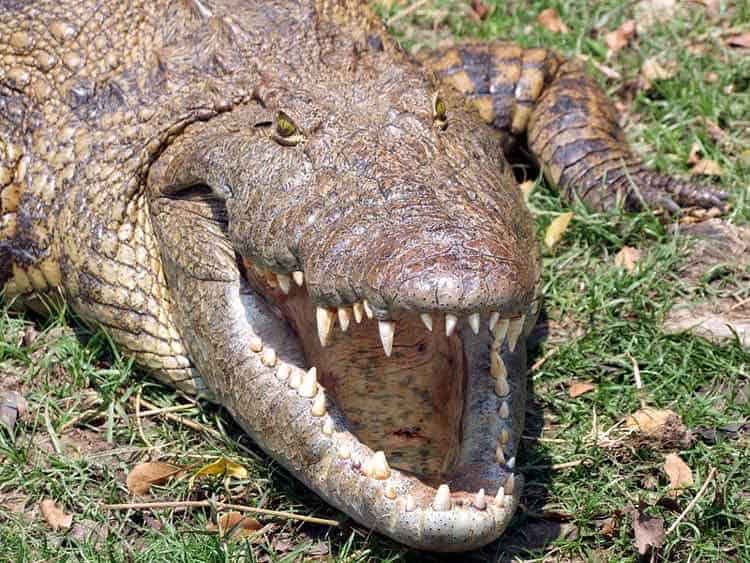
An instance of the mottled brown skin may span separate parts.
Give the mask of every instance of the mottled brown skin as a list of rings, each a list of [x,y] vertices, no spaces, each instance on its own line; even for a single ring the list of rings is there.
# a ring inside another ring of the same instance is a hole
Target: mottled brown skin
[[[5,297],[32,305],[47,297],[62,297],[84,320],[107,327],[118,346],[159,379],[185,391],[207,393],[225,406],[259,445],[319,494],[365,525],[419,548],[459,552],[490,542],[504,531],[518,501],[523,480],[513,477],[515,453],[523,424],[525,355],[523,340],[538,312],[539,261],[533,225],[502,152],[523,133],[548,180],[570,199],[579,197],[593,207],[717,205],[725,195],[646,171],[627,147],[611,106],[594,82],[553,52],[501,43],[468,46],[430,54],[421,66],[404,53],[367,8],[355,1],[324,1],[38,2],[11,0],[0,5],[0,278]],[[366,300],[374,318],[333,334],[326,348],[317,343],[321,315],[351,315]],[[476,336],[463,320],[451,335],[450,316],[489,319],[492,312],[502,319],[491,333],[485,326]],[[378,337],[397,325],[391,358],[384,357]],[[304,272],[304,287],[279,288],[291,272]],[[436,319],[432,334],[420,325],[422,312]],[[384,466],[376,451],[384,451],[393,467]],[[318,378],[302,375],[315,364]]]

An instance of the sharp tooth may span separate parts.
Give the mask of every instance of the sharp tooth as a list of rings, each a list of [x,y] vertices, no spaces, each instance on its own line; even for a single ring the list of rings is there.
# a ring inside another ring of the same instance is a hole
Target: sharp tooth
[[[503,488],[500,488],[497,492],[497,493],[494,499],[493,504],[498,507],[502,507],[504,504],[504,500],[505,494]]]
[[[274,367],[277,360],[277,356],[275,350],[271,348],[266,348],[263,352],[261,356],[261,363],[268,367]]]
[[[516,457],[515,456],[508,459],[506,465],[508,469],[514,469],[516,461]]]
[[[349,447],[345,445],[342,445],[339,450],[339,457],[343,459],[349,459],[351,455],[351,451]]]
[[[363,300],[363,303],[362,301],[364,311],[368,319],[372,319],[373,317],[373,312],[367,300]]]
[[[432,506],[435,511],[447,511],[451,509],[451,505],[450,490],[448,484],[441,484],[438,489],[433,502]]]
[[[311,410],[311,415],[318,417],[325,415],[326,411],[326,402],[324,393],[321,392],[316,395]]]
[[[351,320],[352,314],[351,310],[347,307],[339,307],[337,312],[338,314],[338,319],[340,327],[343,333],[347,331]]]
[[[284,381],[288,378],[291,372],[291,368],[288,364],[282,363],[277,370],[276,375],[279,380]]]
[[[500,408],[499,412],[499,416],[504,419],[508,419],[510,414],[509,410],[509,406],[507,401],[503,401]]]
[[[358,324],[362,322],[364,314],[364,309],[362,304],[360,303],[354,303],[352,307],[355,320]]]
[[[384,480],[390,478],[390,469],[383,451],[378,451],[371,457],[370,469],[372,477],[378,480]]]
[[[503,375],[497,377],[495,387],[495,392],[498,396],[503,397],[510,395],[510,388],[507,379],[508,378]]]
[[[428,313],[424,313],[420,314],[420,319],[421,319],[423,323],[430,332],[432,332],[433,328],[433,321],[431,315]]]
[[[277,278],[278,284],[280,288],[284,294],[289,294],[291,280],[290,276],[286,274],[277,274]]]
[[[300,287],[303,285],[304,281],[304,275],[302,271],[295,271],[293,272],[292,273],[292,277],[295,283]]]
[[[322,430],[323,434],[327,436],[331,436],[333,433],[334,427],[333,429],[333,424],[332,420],[330,418],[326,419],[323,425]]]
[[[476,508],[483,511],[486,507],[485,491],[482,487],[475,496],[472,504]]]
[[[312,367],[309,371],[304,374],[302,381],[297,391],[299,395],[306,398],[310,398],[314,397],[318,390],[317,379],[317,372],[316,367]]]
[[[298,388],[301,384],[304,376],[304,372],[298,369],[293,369],[288,380],[288,386],[294,389]]]
[[[489,328],[491,332],[495,330],[494,329],[501,315],[497,312],[493,312],[490,314],[489,321]]]
[[[392,484],[389,483],[386,487],[385,490],[385,497],[391,500],[394,500],[397,496],[395,488]]]
[[[509,443],[510,439],[510,435],[508,430],[504,428],[500,431],[500,435],[499,440],[502,445],[506,445]]]
[[[505,455],[503,449],[501,445],[497,445],[496,450],[496,459],[497,463],[502,464],[504,464],[506,460],[505,459]]]
[[[508,475],[505,484],[504,482],[503,490],[505,494],[510,495],[512,494],[515,487],[515,477],[513,473]],[[499,496],[499,491],[498,494]]]
[[[497,321],[497,322],[493,331],[494,339],[493,348],[498,349],[501,347],[506,335],[508,329],[509,323],[509,319],[501,319]]]
[[[396,323],[393,321],[378,321],[379,329],[379,333],[386,357],[391,357],[394,338],[395,327]]]
[[[249,344],[251,351],[255,353],[259,353],[263,348],[263,344],[260,338],[256,336],[252,336],[249,340]]]
[[[415,498],[410,494],[406,494],[405,512],[409,512],[413,511],[416,507],[416,502]]]
[[[468,322],[474,334],[478,334],[480,329],[480,313],[474,313],[468,316]]]
[[[445,319],[445,326],[446,336],[450,337],[453,333],[458,322],[457,316],[450,314],[446,314]]]
[[[322,307],[317,307],[316,312],[317,326],[320,343],[324,347],[328,344],[332,330],[335,314],[333,311]]]
[[[518,339],[522,331],[525,320],[525,315],[521,315],[521,317],[514,319],[510,320],[509,326],[507,331],[508,347],[511,352],[515,349]]]
[[[490,373],[493,378],[498,379],[503,378],[507,378],[507,372],[506,367],[502,358],[499,351],[490,351]]]

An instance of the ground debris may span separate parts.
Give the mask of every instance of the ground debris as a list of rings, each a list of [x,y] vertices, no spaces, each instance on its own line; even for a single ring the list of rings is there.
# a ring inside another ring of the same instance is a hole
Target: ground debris
[[[675,497],[681,495],[684,488],[694,485],[693,475],[689,466],[675,453],[669,453],[665,457],[663,468],[670,480],[669,487],[669,495]]]
[[[145,495],[149,490],[151,485],[156,484],[164,484],[171,478],[177,476],[183,472],[184,467],[163,462],[145,462],[137,465],[129,472],[126,481],[128,490],[131,495]]]
[[[53,499],[45,499],[40,502],[40,510],[43,516],[49,525],[53,530],[66,529],[71,527],[73,516],[64,512],[64,510],[57,505]]]
[[[643,507],[637,509],[633,507],[626,507],[623,512],[631,514],[633,526],[635,542],[637,548],[640,555],[645,555],[653,548],[658,548],[662,546],[665,538],[664,521],[662,518],[652,517],[642,511]]]

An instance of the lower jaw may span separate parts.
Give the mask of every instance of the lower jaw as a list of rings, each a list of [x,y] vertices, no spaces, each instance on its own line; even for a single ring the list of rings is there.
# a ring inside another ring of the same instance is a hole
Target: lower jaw
[[[458,431],[462,438],[454,453],[455,463],[442,477],[425,479],[390,466],[382,452],[376,452],[351,432],[345,416],[317,378],[311,375],[299,342],[287,323],[279,318],[278,311],[247,284],[243,284],[238,301],[246,320],[251,351],[246,368],[251,374],[247,381],[238,380],[239,392],[217,392],[221,400],[245,429],[266,451],[321,497],[367,527],[411,546],[432,551],[462,551],[479,547],[496,539],[506,528],[517,505],[523,484],[521,477],[513,473],[525,406],[525,349],[522,336],[512,351],[506,339],[500,347],[487,327],[486,318],[478,335],[463,325],[457,328],[463,343],[466,377],[462,417]],[[490,354],[495,353],[501,358],[506,372],[498,378],[491,376]]]

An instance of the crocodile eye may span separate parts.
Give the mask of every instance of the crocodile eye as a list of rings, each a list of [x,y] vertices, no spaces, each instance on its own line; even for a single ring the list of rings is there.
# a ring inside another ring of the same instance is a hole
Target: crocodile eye
[[[445,129],[447,125],[447,111],[445,101],[436,93],[433,97],[433,120],[435,125],[441,129]]]
[[[282,111],[280,111],[277,117],[276,127],[276,131],[279,136],[284,138],[288,138],[293,136],[297,132],[297,128],[291,118]]]

